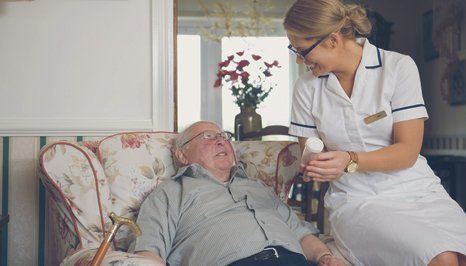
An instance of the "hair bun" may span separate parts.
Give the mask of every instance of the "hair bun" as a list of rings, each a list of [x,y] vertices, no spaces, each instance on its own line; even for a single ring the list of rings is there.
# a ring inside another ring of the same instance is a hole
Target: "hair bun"
[[[346,28],[351,27],[355,35],[366,36],[370,34],[372,27],[372,26],[368,18],[367,19],[367,14],[366,9],[359,5],[353,4],[347,4],[345,10],[345,17],[349,19],[349,25],[345,25],[341,28]]]
[[[366,14],[366,10],[361,6],[354,4],[345,4],[340,0],[296,0],[287,12],[283,23],[286,30],[288,30],[303,36],[325,36],[333,32],[340,32],[343,37],[352,39],[358,36],[366,36],[370,33],[372,26]]]

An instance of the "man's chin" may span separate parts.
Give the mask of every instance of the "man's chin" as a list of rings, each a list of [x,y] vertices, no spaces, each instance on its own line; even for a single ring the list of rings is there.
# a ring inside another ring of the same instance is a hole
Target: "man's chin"
[[[225,161],[223,162],[219,162],[217,163],[217,167],[218,169],[227,170],[229,171],[231,168],[232,167],[235,165],[234,161]]]

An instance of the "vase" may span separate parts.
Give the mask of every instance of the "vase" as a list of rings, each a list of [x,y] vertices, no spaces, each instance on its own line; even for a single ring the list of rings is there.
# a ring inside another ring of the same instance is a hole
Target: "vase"
[[[262,120],[260,115],[256,111],[254,107],[250,106],[245,106],[240,108],[240,113],[235,116],[234,132],[236,140],[243,140],[243,135],[251,132],[258,131],[262,128]],[[260,140],[260,136],[256,138],[251,138],[247,140]]]

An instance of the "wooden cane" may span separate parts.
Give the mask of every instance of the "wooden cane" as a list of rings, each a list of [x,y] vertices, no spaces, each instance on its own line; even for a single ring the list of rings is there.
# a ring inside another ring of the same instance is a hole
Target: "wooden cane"
[[[109,216],[113,223],[111,227],[105,237],[103,241],[95,255],[91,263],[91,266],[100,266],[103,259],[120,226],[125,225],[129,226],[132,232],[138,237],[141,233],[139,226],[133,221],[127,218],[118,216],[115,213],[111,212]]]

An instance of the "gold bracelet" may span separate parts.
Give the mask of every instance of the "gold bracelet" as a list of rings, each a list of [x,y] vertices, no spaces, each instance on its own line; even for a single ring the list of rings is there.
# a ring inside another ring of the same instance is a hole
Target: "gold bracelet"
[[[327,256],[332,256],[334,255],[330,252],[325,252],[324,254],[320,255],[316,262],[318,265],[322,259]]]

